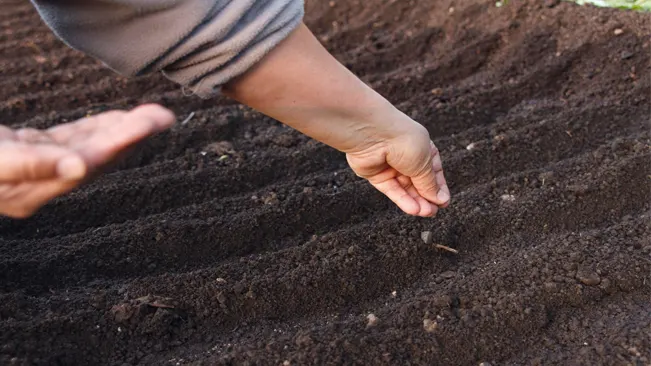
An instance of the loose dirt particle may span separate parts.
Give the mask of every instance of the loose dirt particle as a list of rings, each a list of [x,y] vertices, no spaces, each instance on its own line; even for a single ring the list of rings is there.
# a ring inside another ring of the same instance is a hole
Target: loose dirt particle
[[[627,50],[626,51],[622,51],[622,52],[620,55],[620,59],[625,60],[627,60],[631,58],[635,55],[635,53]]]
[[[368,322],[367,324],[367,328],[376,326],[379,322],[379,318],[373,314],[372,313],[367,315]]]
[[[435,320],[425,319],[423,321],[423,327],[425,331],[429,333],[433,332],[437,329],[438,325],[436,321]]]
[[[516,198],[514,195],[510,194],[505,194],[500,197],[502,201],[509,202],[513,202],[517,199]]]
[[[456,276],[456,272],[452,271],[446,271],[442,273],[441,274],[440,276],[445,279],[450,279],[455,277]]]
[[[588,268],[581,267],[577,270],[576,277],[579,281],[588,286],[594,286],[598,285],[601,281],[600,276],[594,271]]]
[[[235,153],[235,151],[232,143],[227,141],[222,141],[218,142],[212,143],[206,146],[205,150],[209,151],[219,156],[221,156]]]

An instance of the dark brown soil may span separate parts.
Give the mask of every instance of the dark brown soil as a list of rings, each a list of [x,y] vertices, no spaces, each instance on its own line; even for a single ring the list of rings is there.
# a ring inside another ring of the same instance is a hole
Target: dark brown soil
[[[125,80],[55,40],[26,1],[0,1],[0,115],[5,125],[43,127],[111,108],[127,108],[148,100],[165,104],[189,122],[152,139],[116,169],[94,183],[51,203],[33,218],[23,221],[0,219],[0,363],[11,365],[356,364],[483,365],[651,365],[651,84],[649,15],[547,1],[511,1],[499,8],[494,1],[307,1],[307,22],[341,61],[429,129],[443,154],[454,202],[435,219],[409,218],[347,168],[344,155],[226,99],[204,101],[187,96],[161,76]],[[458,254],[442,251],[419,239],[423,230],[432,230],[434,242],[458,249]]]

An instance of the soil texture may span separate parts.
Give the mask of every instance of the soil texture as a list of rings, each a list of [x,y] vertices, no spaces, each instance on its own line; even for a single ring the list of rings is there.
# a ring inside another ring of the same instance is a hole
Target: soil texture
[[[0,363],[4,365],[297,365],[318,364],[391,365],[651,365],[651,35],[649,15],[555,1],[510,1],[499,7],[492,1],[306,0],[306,22],[340,61],[402,110],[427,127],[442,154],[453,197],[451,206],[432,219],[408,217],[348,168],[344,155],[241,105],[225,99],[203,100],[187,95],[160,74],[126,80],[56,39],[27,1],[0,1],[0,123],[43,128],[109,109],[126,109],[145,102],[159,102],[172,109],[184,123],[147,141],[124,162],[94,182],[52,202],[32,218],[23,221],[0,218]]]

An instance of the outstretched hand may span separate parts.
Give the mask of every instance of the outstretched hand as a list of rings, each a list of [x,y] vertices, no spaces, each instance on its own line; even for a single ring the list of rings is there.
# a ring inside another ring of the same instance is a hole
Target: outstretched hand
[[[123,111],[111,111],[57,126],[46,130],[26,129],[14,130],[0,125],[0,214],[16,218],[25,218],[31,216],[44,205],[54,198],[69,192],[116,159],[124,152],[146,138],[170,127],[175,121],[174,113],[157,105],[144,105],[127,112]]]

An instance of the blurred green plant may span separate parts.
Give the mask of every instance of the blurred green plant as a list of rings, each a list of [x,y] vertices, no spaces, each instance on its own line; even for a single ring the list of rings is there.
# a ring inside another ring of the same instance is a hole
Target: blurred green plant
[[[569,0],[575,2],[581,5],[587,4],[591,4],[596,6],[605,7],[634,10],[639,11],[651,11],[651,0]]]
[[[606,7],[630,10],[651,12],[651,0],[564,0],[567,1],[574,2],[580,5],[590,4],[601,7]],[[494,4],[498,7],[505,6],[508,2],[508,0],[499,0]]]

